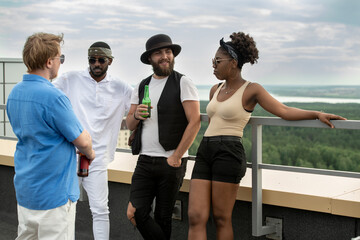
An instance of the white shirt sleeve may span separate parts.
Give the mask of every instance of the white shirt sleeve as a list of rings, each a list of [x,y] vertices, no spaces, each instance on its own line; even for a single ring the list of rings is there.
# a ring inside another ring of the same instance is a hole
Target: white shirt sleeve
[[[181,101],[181,102],[188,101],[199,101],[199,98],[198,91],[195,85],[190,78],[186,77],[187,76],[182,76],[180,83],[181,93],[181,97],[180,95]]]
[[[140,83],[138,83],[133,90],[131,95],[131,99],[130,104],[139,104],[138,88],[139,88]]]
[[[125,110],[126,112],[130,110],[130,106],[131,104],[130,102],[133,90],[133,88],[128,84],[126,84],[125,87],[125,102],[126,102],[125,106]]]
[[[57,77],[52,83],[55,87],[63,91],[64,92],[66,92],[67,84],[67,76],[65,72],[64,74],[61,74],[63,75]]]

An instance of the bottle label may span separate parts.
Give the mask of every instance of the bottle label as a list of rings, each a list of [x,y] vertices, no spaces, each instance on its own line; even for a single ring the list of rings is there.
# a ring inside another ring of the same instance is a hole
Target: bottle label
[[[79,154],[79,158],[78,163],[79,165],[77,175],[78,173],[78,176],[84,177],[88,176],[89,168],[89,160],[85,155],[81,154]]]

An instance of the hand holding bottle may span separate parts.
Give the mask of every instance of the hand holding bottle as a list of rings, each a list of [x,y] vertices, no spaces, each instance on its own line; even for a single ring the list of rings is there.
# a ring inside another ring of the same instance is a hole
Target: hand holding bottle
[[[149,110],[148,105],[141,104],[139,105],[138,105],[134,113],[134,116],[136,120],[146,120],[148,118],[149,112],[148,112]],[[152,107],[149,108],[152,109]]]
[[[137,107],[135,112],[134,113],[134,118],[137,120],[144,120],[151,117],[151,111],[152,107],[151,104],[151,100],[149,96],[149,86],[147,85],[145,85],[144,90],[144,96],[142,100],[142,104],[139,104]]]
[[[87,177],[89,172],[89,166],[95,158],[95,153],[93,149],[92,150],[91,154],[92,158],[90,159],[84,154],[77,150],[78,158],[78,162],[77,175],[80,177]]]
[[[151,100],[149,96],[149,86],[147,85],[145,85],[144,92],[144,96],[142,100],[142,105],[146,105],[147,109],[147,111],[143,111],[144,114],[141,116],[144,118],[150,118],[151,116]]]

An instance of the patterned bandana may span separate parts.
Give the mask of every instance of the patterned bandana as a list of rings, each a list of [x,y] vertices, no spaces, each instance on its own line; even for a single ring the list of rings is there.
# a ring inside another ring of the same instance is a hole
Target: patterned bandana
[[[220,46],[226,50],[232,58],[234,58],[238,63],[238,65],[241,69],[241,66],[239,66],[243,63],[240,63],[239,59],[240,55],[236,49],[232,47],[229,43],[224,42],[223,37],[220,41]]]
[[[89,57],[94,56],[100,56],[104,57],[113,58],[111,49],[99,47],[90,47],[88,51],[88,55]]]

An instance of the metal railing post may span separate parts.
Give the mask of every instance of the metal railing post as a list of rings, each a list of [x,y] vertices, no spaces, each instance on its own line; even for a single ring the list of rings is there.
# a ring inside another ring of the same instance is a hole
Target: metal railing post
[[[4,105],[6,104],[6,100],[5,97],[6,99],[5,88],[5,73],[6,75],[5,68],[5,63],[4,61],[2,65],[3,71],[3,79],[2,83],[3,89],[2,88],[3,94],[2,92],[3,96],[3,97],[2,101]],[[6,118],[5,113],[7,111],[3,110],[3,124],[4,122],[3,126],[4,136],[6,136],[6,120],[5,122]]]
[[[254,124],[252,126],[252,236],[262,236],[267,234],[276,233],[276,226],[263,226],[262,197],[262,171],[259,166],[262,162],[262,125]]]

